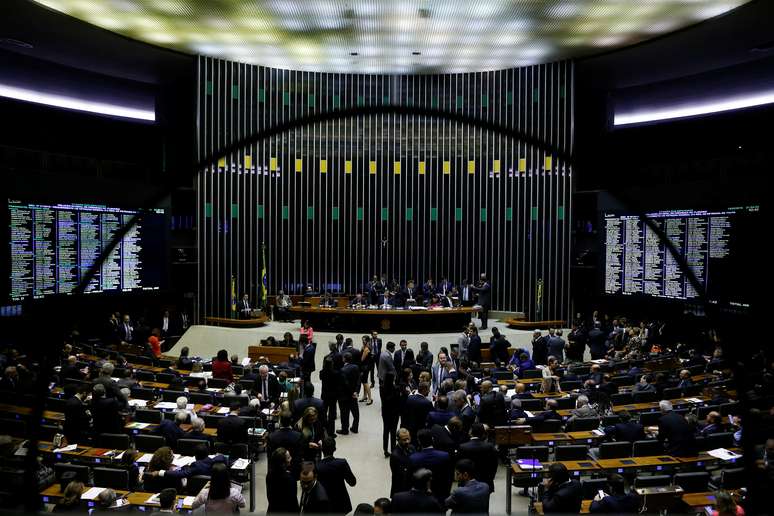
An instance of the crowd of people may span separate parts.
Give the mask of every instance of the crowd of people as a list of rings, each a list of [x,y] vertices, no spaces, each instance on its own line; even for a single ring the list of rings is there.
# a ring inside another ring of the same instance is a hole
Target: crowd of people
[[[174,359],[151,353],[152,365],[163,368],[153,379],[169,384],[165,391],[179,393],[171,419],[163,418],[152,433],[161,438],[150,462],[141,470],[136,461],[139,452],[130,447],[120,461],[130,474],[130,489],[160,493],[161,511],[184,490],[184,479],[208,474],[210,485],[196,494],[195,506],[203,505],[208,512],[232,512],[245,505],[241,487],[232,483],[229,466],[238,458],[253,456],[248,416],[269,430],[266,445],[268,464],[265,493],[269,513],[348,513],[354,509],[348,489],[357,487],[357,479],[346,458],[336,456],[337,440],[360,431],[360,404],[371,405],[378,393],[382,423],[382,451],[390,466],[389,491],[382,498],[354,506],[355,513],[488,513],[499,465],[509,455],[494,442],[492,430],[497,426],[556,424],[555,429],[571,431],[579,420],[596,419],[606,442],[646,441],[653,432],[662,452],[675,457],[696,456],[700,439],[731,431],[735,445],[741,445],[744,431],[754,431],[760,438],[761,468],[770,479],[774,465],[774,441],[771,437],[774,411],[760,413],[765,427],[748,430],[739,411],[725,417],[716,409],[703,416],[673,408],[669,394],[706,395],[709,407],[733,403],[728,391],[734,386],[719,340],[711,333],[698,344],[664,343],[662,323],[635,323],[593,315],[587,320],[578,316],[566,338],[561,330],[535,331],[530,346],[516,349],[496,327],[485,344],[474,324],[463,329],[455,343],[432,354],[426,341],[414,351],[406,339],[385,342],[376,331],[355,341],[341,334],[328,344],[319,372],[315,367],[318,343],[309,323],[302,324],[297,337],[287,332],[281,342],[297,351],[285,363],[273,364],[264,359],[248,366],[224,349],[211,359],[192,356],[184,347]],[[130,400],[143,395],[144,370],[131,364],[132,358],[102,345],[90,349],[65,344],[53,378],[65,401],[61,432],[68,443],[97,443],[102,434],[123,434],[126,423],[139,415]],[[544,512],[579,513],[582,499],[581,486],[560,462],[550,464],[537,495]],[[627,475],[612,474],[589,508],[591,512],[634,513],[641,505]],[[0,357],[4,372],[0,390],[11,395],[31,390],[40,371],[25,355],[10,347]],[[661,413],[652,425],[644,425],[635,414],[611,408],[622,383],[612,378],[630,377],[631,393],[652,393]],[[85,487],[78,480],[66,478],[57,511],[84,511],[79,495]],[[227,414],[214,420],[188,405],[198,394],[227,409]],[[174,453],[180,453],[181,440],[199,439],[193,463],[178,469],[173,464]],[[774,362],[761,351],[760,387],[762,393],[769,392],[774,378]],[[681,366],[654,374],[643,369],[645,360],[673,357]],[[96,502],[98,511],[116,509],[116,492],[105,489]],[[540,410],[526,410],[521,406],[537,392],[548,394]],[[566,417],[558,414],[561,398],[571,398],[573,408]],[[720,493],[717,501],[730,507],[739,499]],[[211,454],[217,444],[228,446],[226,453]],[[709,373],[708,380],[692,381],[696,373]],[[217,399],[211,392],[213,384],[223,387]],[[594,358],[592,362],[582,361],[587,352]],[[47,479],[43,462],[40,478]],[[627,364],[624,370],[610,364]],[[487,348],[490,362],[483,360]]]

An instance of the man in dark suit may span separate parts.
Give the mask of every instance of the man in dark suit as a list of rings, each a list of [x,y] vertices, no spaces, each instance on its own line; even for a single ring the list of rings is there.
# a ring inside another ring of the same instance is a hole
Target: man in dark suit
[[[249,319],[253,308],[250,303],[248,294],[243,294],[242,298],[237,304],[237,308],[239,315],[239,319]]]
[[[418,439],[420,450],[412,454],[410,457],[411,464],[414,471],[425,468],[430,470],[432,473],[431,491],[438,501],[439,504],[443,504],[450,492],[452,471],[449,453],[437,450],[433,446],[433,438],[432,434],[429,430],[423,429],[418,432]]]
[[[131,320],[130,316],[128,314],[124,314],[122,323],[118,326],[117,331],[118,337],[121,342],[125,342],[129,343],[134,342],[134,327]]]
[[[427,414],[426,425],[429,429],[434,425],[439,425],[443,426],[447,424],[450,419],[455,415],[454,411],[448,409],[448,397],[444,395],[438,395],[436,399],[434,408]]]
[[[580,512],[582,499],[582,489],[580,483],[576,480],[571,480],[567,469],[565,465],[561,463],[554,463],[549,466],[548,473],[548,477],[543,484],[544,490],[541,499],[544,513],[578,514]]]
[[[343,347],[343,335],[341,346],[337,335],[337,342],[333,342],[329,343],[330,353],[324,358],[322,368],[320,372],[321,388],[321,398],[323,402],[323,412],[325,416],[326,425],[326,430],[330,436],[335,435],[335,425],[337,418],[337,404],[340,390],[341,374],[341,369],[343,365],[342,357],[338,350],[339,346]]]
[[[489,487],[490,492],[494,492],[494,480],[498,466],[498,457],[497,450],[494,445],[486,440],[486,430],[483,424],[479,423],[474,423],[471,428],[471,436],[469,441],[461,444],[458,459],[467,459],[473,462],[475,469],[474,477],[478,480],[486,483]]]
[[[361,386],[360,379],[360,371],[358,367],[352,363],[353,359],[352,352],[346,351],[343,356],[344,360],[344,364],[341,370],[341,390],[339,396],[339,404],[341,415],[341,429],[336,431],[337,434],[346,435],[351,431],[357,433],[359,425],[359,419],[358,394]],[[350,412],[353,416],[352,427],[349,426]]]
[[[208,445],[202,443],[197,445],[194,452],[196,461],[186,466],[177,469],[156,471],[144,474],[148,476],[156,476],[180,479],[187,478],[198,475],[210,475],[212,467],[216,463],[228,464],[225,456],[218,454],[211,458],[209,456],[209,449]]]
[[[509,349],[511,346],[510,342],[500,332],[498,328],[494,327],[492,330],[492,334],[489,345],[491,360],[495,362],[495,363],[500,362],[503,366],[508,363],[510,358]]]
[[[469,307],[474,305],[474,292],[472,286],[468,280],[469,279],[464,279],[462,283],[459,285],[458,289],[460,301],[461,306],[465,307]]]
[[[531,344],[532,344],[532,360],[535,365],[546,365],[548,357],[548,349],[547,338],[543,337],[540,330],[536,329],[533,333]]]
[[[404,404],[401,416],[401,426],[409,431],[413,441],[416,443],[417,435],[418,431],[424,428],[429,413],[433,407],[432,403],[427,397],[429,390],[429,385],[425,382],[420,382],[417,392],[410,394],[407,398]]]
[[[664,444],[665,452],[669,455],[677,457],[684,457],[695,456],[697,453],[697,447],[695,437],[691,426],[683,416],[673,411],[671,402],[667,400],[663,400],[658,403],[663,416],[658,420],[658,439]]]
[[[562,337],[562,329],[553,330],[555,329],[549,329],[549,336],[547,341],[548,355],[553,356],[557,359],[559,363],[564,363],[564,351],[566,346],[566,342]]]
[[[181,427],[181,425],[187,423],[188,418],[188,414],[183,412],[176,412],[174,421],[164,418],[154,432],[157,435],[164,437],[167,446],[171,447],[174,451],[178,439],[186,437],[186,433]]]
[[[73,397],[69,398],[65,404],[64,411],[65,419],[63,429],[65,435],[69,443],[82,443],[87,439],[90,429],[90,414],[83,402],[87,395],[89,387],[81,384]]]
[[[463,426],[463,431],[466,435],[469,431],[471,426],[475,420],[475,412],[469,403],[466,391],[459,389],[450,394],[454,406],[460,419],[461,419]]]
[[[279,428],[269,435],[267,441],[267,455],[270,457],[277,448],[285,448],[290,454],[292,463],[290,468],[293,478],[297,478],[300,468],[302,453],[303,453],[302,446],[303,438],[302,434],[291,427],[292,423],[292,415],[283,412],[279,417]]]
[[[436,450],[444,451],[448,453],[452,462],[455,460],[462,438],[462,422],[459,417],[454,417],[450,418],[446,425],[434,425],[430,430],[433,437],[433,444]]]
[[[482,343],[480,335],[479,337],[478,329],[474,327],[470,328],[470,333],[468,345],[467,350],[467,357],[470,362],[477,364],[481,362],[481,351]]]
[[[410,488],[409,481],[409,477],[411,469],[410,455],[416,451],[411,444],[411,435],[406,428],[400,428],[397,433],[397,445],[393,448],[390,458],[391,482],[390,496],[393,497],[396,493],[406,491]]]
[[[713,433],[717,433],[725,431],[722,424],[722,417],[719,412],[712,411],[707,414],[705,422],[707,423],[703,426],[699,432],[699,435],[705,437]]]
[[[93,420],[94,431],[96,435],[104,433],[123,433],[124,421],[120,411],[119,402],[114,398],[108,398],[105,394],[105,387],[101,383],[93,386],[91,409]]]
[[[604,496],[596,495],[589,508],[589,513],[633,514],[638,514],[641,506],[641,497],[635,492],[626,493],[625,482],[624,478],[617,473],[613,473],[608,476],[608,486]]]
[[[404,339],[399,342],[399,349],[394,353],[393,358],[395,368],[398,373],[398,379],[405,368],[409,368],[415,363],[414,352],[407,345],[407,341]]]
[[[487,329],[488,315],[490,304],[491,285],[487,279],[486,274],[482,273],[480,276],[480,280],[478,286],[472,288],[478,295],[477,303],[481,306],[481,310],[479,314],[481,321],[481,329]]]
[[[333,457],[336,447],[336,440],[331,437],[325,437],[322,442],[322,450],[323,458],[317,465],[317,472],[318,480],[324,487],[330,501],[330,513],[335,514],[348,514],[352,509],[351,501],[345,484],[354,487],[357,481],[346,459]]]
[[[314,343],[310,342],[304,342],[306,336],[302,335],[300,341],[303,345],[303,353],[301,366],[302,376],[305,382],[311,382],[311,373],[315,371],[315,359],[316,347]]]
[[[631,416],[628,411],[622,411],[618,413],[621,422],[605,427],[604,431],[606,435],[617,441],[623,441],[634,442],[634,441],[646,439],[643,425],[637,422],[631,420]]]
[[[441,505],[431,491],[431,487],[433,479],[433,474],[431,470],[426,468],[420,468],[415,471],[412,476],[411,482],[412,488],[408,491],[398,492],[392,496],[391,505],[391,512],[394,514],[440,514],[444,512]]]
[[[248,444],[248,429],[246,421],[238,416],[240,404],[235,403],[231,408],[230,414],[218,421],[217,430],[217,435],[218,441],[230,444]]]
[[[455,467],[455,480],[459,483],[459,487],[453,491],[449,497],[445,500],[445,507],[452,510],[451,515],[470,513],[482,515],[489,513],[489,503],[491,491],[488,485],[484,482],[477,480],[475,476],[475,467],[473,461],[466,459],[461,459],[456,462]]]
[[[497,390],[493,390],[492,382],[487,380],[481,383],[480,390],[480,403],[478,409],[478,421],[490,427],[505,425],[506,421],[506,415],[505,400],[502,394]]]
[[[66,362],[61,368],[59,374],[60,384],[64,384],[66,379],[71,379],[82,380],[84,376],[80,369],[82,369],[78,365],[78,361],[76,355],[72,355],[67,358]]]
[[[608,350],[606,342],[606,336],[599,322],[595,323],[593,329],[588,334],[588,343],[592,360],[600,359],[604,358]]]
[[[545,405],[545,411],[536,417],[544,421],[547,420],[563,420],[562,416],[557,413],[558,403],[556,399],[547,399]]]
[[[278,404],[281,389],[278,381],[275,375],[269,373],[269,368],[265,365],[261,365],[258,369],[258,376],[255,380],[254,389],[255,393],[260,397],[261,401],[268,405],[270,403]]]
[[[301,489],[301,496],[299,506],[301,514],[326,514],[332,512],[331,501],[322,483],[318,481],[316,468],[314,462],[304,462],[301,467],[300,479]]]
[[[378,335],[378,331],[372,331],[370,343],[371,351],[372,356],[375,357],[376,366],[379,367],[379,358],[382,352],[382,339]],[[370,368],[370,374],[371,388],[375,388],[374,371],[375,368]]]

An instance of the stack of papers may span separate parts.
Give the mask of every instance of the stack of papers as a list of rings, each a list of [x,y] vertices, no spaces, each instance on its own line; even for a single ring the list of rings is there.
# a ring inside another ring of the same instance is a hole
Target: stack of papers
[[[142,429],[146,428],[151,425],[149,424],[151,423],[137,422],[134,422],[127,424],[126,427],[132,429]]]
[[[174,402],[167,402],[161,401],[163,402],[157,402],[154,407],[154,408],[163,410],[166,409],[173,409],[177,408],[177,404]]]
[[[684,401],[691,403],[698,404],[703,403],[703,400],[693,397],[691,398],[684,398]]]
[[[72,444],[67,446],[56,449],[53,450],[53,453],[57,453],[74,451],[77,450],[77,444]]]
[[[605,435],[604,432],[598,429],[591,430],[594,435],[601,436]]]
[[[217,413],[220,414],[229,414],[230,412],[230,408],[228,407],[220,407],[222,408],[218,408]]]
[[[130,399],[128,402],[129,405],[133,407],[146,407],[147,405],[147,400],[139,399]]]
[[[185,507],[190,507],[193,503],[194,502],[196,497],[192,496],[187,496],[183,498],[182,505]]]
[[[520,459],[516,462],[522,470],[542,469],[542,465],[539,460],[535,459]]]
[[[100,493],[107,488],[93,487],[82,493],[81,499],[86,500],[95,500]]]
[[[145,453],[135,460],[139,464],[145,463],[149,463],[151,461],[153,454],[149,453]]]
[[[241,459],[238,459],[232,464],[231,469],[240,470],[245,470],[249,464],[248,460],[243,458],[239,458]]]
[[[145,502],[146,504],[159,505],[160,505],[159,498],[159,494],[161,493],[156,493],[149,497]]]
[[[173,465],[174,465],[180,468],[191,464],[196,461],[195,457],[189,456],[182,456],[175,453],[173,461]]]
[[[245,357],[244,359],[243,357],[242,363],[241,361],[242,366],[249,366],[251,361],[249,357]]]
[[[706,453],[711,456],[726,461],[736,459],[742,457],[742,455],[733,452],[727,449],[723,448],[718,448],[716,449],[710,450]]]
[[[266,408],[261,410],[261,413],[268,416],[268,415],[272,414],[271,413],[270,409]]]

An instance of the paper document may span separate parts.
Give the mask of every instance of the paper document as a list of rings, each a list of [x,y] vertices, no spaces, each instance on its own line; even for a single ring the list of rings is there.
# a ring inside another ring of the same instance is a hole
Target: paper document
[[[194,496],[185,496],[183,500],[183,506],[186,507],[190,507],[193,503],[194,502],[196,497]]]
[[[262,409],[261,412],[262,414],[267,415],[267,416],[271,414],[271,413],[270,409],[266,408],[267,409]]]
[[[177,408],[177,404],[174,402],[163,402],[163,401],[155,404],[154,408],[159,409],[173,409]]]
[[[106,488],[97,487],[93,487],[82,493],[81,499],[86,500],[95,500],[100,493],[106,489]]]
[[[244,359],[243,357],[242,363],[241,361],[242,366],[246,366],[250,365],[250,361],[251,361],[249,357],[245,357]]]
[[[133,407],[146,407],[147,405],[147,400],[137,399],[130,399],[128,402],[129,405]]]
[[[189,456],[182,456],[175,454],[173,461],[173,465],[181,468],[195,462],[195,457]]]
[[[703,400],[693,397],[691,398],[684,398],[684,401],[696,404],[703,403]]]
[[[230,408],[228,407],[222,407],[217,410],[218,415],[219,414],[229,414],[230,412]]]
[[[149,453],[145,453],[135,460],[138,464],[141,463],[149,463],[152,458],[153,454]]]
[[[134,422],[127,424],[127,428],[134,429],[142,429],[146,428],[151,425],[149,424],[151,423],[137,422]]]
[[[533,418],[531,417],[535,417],[533,413],[529,411],[524,411],[524,412],[527,416],[528,417]]]
[[[723,448],[718,448],[716,449],[710,450],[707,452],[709,455],[722,460],[730,460],[740,458],[742,455],[733,452],[727,449]]]
[[[77,450],[77,444],[72,444],[67,446],[56,449],[53,450],[54,453],[68,452]]]
[[[146,504],[159,505],[159,493],[155,493],[157,494],[154,494],[145,501]]]
[[[248,460],[243,458],[239,458],[241,459],[238,459],[232,464],[231,469],[240,470],[245,470],[249,464]]]
[[[598,429],[591,430],[594,435],[601,436],[605,435],[604,432]]]

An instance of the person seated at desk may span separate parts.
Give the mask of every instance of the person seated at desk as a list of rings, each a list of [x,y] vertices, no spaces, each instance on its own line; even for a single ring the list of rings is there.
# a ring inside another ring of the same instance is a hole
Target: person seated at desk
[[[155,430],[154,434],[164,437],[167,446],[173,448],[177,445],[177,440],[186,437],[186,433],[181,427],[182,424],[186,424],[188,420],[188,414],[184,412],[177,412],[174,417],[174,421],[164,418]]]
[[[117,504],[118,498],[115,491],[111,488],[107,488],[100,492],[95,501],[97,506],[89,513],[93,515],[106,514],[111,514],[115,512],[128,512],[130,505],[118,506]]]
[[[302,295],[306,298],[317,296],[319,295],[319,292],[315,290],[312,284],[307,284]]]
[[[224,455],[218,454],[211,458],[209,456],[209,445],[202,443],[195,446],[194,455],[196,461],[189,465],[176,469],[155,471],[147,474],[151,476],[155,476],[173,478],[187,478],[198,475],[210,475],[214,465],[220,463],[227,464],[227,460]]]
[[[625,479],[619,474],[613,473],[608,476],[607,483],[607,490],[602,493],[595,496],[589,508],[589,513],[638,514],[641,504],[641,497],[635,492],[631,491],[627,493]]]
[[[608,426],[603,429],[606,436],[610,437],[616,441],[627,441],[632,442],[646,439],[643,425],[637,422],[631,420],[631,414],[625,410],[618,413],[620,422],[613,425]]]
[[[715,411],[712,411],[707,414],[704,426],[699,430],[698,435],[705,437],[713,433],[723,432],[724,428],[722,422],[722,417],[720,413]]]
[[[193,361],[189,356],[190,351],[188,347],[184,346],[180,351],[178,359],[176,363],[177,368],[183,370],[191,370]]]
[[[180,477],[164,476],[174,470],[173,464],[174,456],[172,450],[169,446],[164,446],[157,449],[154,453],[143,475],[143,490],[153,493],[159,492],[166,488],[182,489],[182,480]],[[164,474],[160,474],[163,470]]]
[[[510,402],[510,408],[508,412],[508,419],[510,422],[514,422],[518,424],[524,424],[529,416],[522,408],[522,400],[518,398],[513,397]]]
[[[393,297],[391,292],[386,289],[384,293],[381,297],[381,302],[379,306],[380,309],[391,309],[395,308],[395,300]]]
[[[656,392],[656,386],[652,382],[653,379],[651,374],[647,374],[642,376],[637,384],[635,384],[632,390],[633,393],[642,392]]]
[[[697,449],[696,442],[692,427],[682,415],[673,411],[672,403],[666,399],[659,402],[659,407],[663,415],[658,422],[658,439],[664,446],[666,454],[678,457],[688,457],[697,455]]]
[[[88,512],[88,507],[86,502],[81,500],[81,496],[84,491],[84,484],[81,482],[73,480],[68,483],[63,493],[62,497],[53,509],[52,513],[84,513]]]
[[[427,306],[430,309],[435,309],[442,308],[442,305],[439,296],[436,294],[434,294],[429,298],[430,300]]]
[[[224,379],[233,384],[234,379],[232,365],[229,360],[228,353],[224,348],[217,353],[216,359],[212,361],[212,378]]]
[[[212,438],[207,434],[205,433],[206,425],[204,419],[197,417],[192,420],[191,425],[191,429],[185,436],[186,439],[194,439],[206,441],[211,442]]]
[[[545,514],[552,513],[577,514],[580,512],[582,501],[582,489],[580,483],[576,480],[571,479],[568,471],[565,465],[556,461],[548,467],[548,478],[544,479],[543,486],[544,490],[541,499],[543,511]]]
[[[439,302],[441,307],[446,308],[454,308],[454,302],[452,298],[452,291],[447,291],[445,295],[443,294],[439,296]]]
[[[358,292],[355,297],[350,300],[349,304],[349,308],[359,309],[364,308],[368,305],[368,301],[365,297],[362,292]]]
[[[152,512],[150,516],[163,516],[175,512],[174,507],[177,496],[177,490],[170,488],[168,488],[161,491],[158,496],[159,504],[159,510]]]
[[[326,291],[322,298],[321,298],[319,306],[322,308],[335,308],[337,305],[336,301],[330,292]]]
[[[680,389],[684,392],[694,386],[691,376],[690,371],[686,369],[680,370],[679,377],[680,380],[677,386]]]
[[[562,416],[558,414],[557,410],[558,408],[558,403],[556,399],[548,398],[545,403],[545,410],[539,415],[535,419],[539,419],[544,421],[549,420],[557,420],[562,421]]]
[[[420,290],[416,287],[413,279],[410,279],[402,293],[404,304],[406,306],[415,306],[417,303],[417,299],[421,294]]]
[[[521,353],[514,353],[511,358],[508,364],[508,368],[519,378],[523,378],[526,370],[535,369],[535,364],[530,358],[528,352],[525,350],[521,350]]]
[[[275,320],[291,320],[292,318],[289,311],[290,307],[292,307],[292,301],[289,295],[285,294],[284,291],[280,290],[275,298]]]

